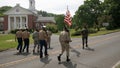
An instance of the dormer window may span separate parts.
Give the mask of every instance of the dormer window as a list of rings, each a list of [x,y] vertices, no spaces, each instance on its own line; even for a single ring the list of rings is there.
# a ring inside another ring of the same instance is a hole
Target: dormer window
[[[19,9],[16,9],[16,12],[19,12]]]

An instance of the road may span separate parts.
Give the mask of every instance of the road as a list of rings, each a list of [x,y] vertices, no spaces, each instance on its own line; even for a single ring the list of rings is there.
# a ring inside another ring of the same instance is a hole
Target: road
[[[112,68],[112,66],[116,64],[120,59],[120,32],[115,32],[117,33],[114,33],[103,35],[93,37],[89,37],[89,41],[88,43],[90,48],[88,49],[83,50],[81,46],[81,38],[72,38],[72,43],[70,43],[71,49],[70,53],[70,57],[71,61],[70,62],[66,62],[66,53],[61,57],[62,61],[59,65],[57,58],[61,50],[60,43],[59,45],[58,37],[57,35],[53,35],[52,38],[51,49],[48,49],[49,57],[45,57],[41,59],[39,58],[39,54],[34,54],[32,53],[33,45],[30,45],[30,52],[28,55],[27,53],[19,54],[17,53],[16,49],[11,49],[6,51],[0,52],[0,68]]]

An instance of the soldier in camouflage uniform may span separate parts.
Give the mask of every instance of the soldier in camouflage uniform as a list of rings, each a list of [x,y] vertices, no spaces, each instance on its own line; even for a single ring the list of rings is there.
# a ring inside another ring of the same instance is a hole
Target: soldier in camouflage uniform
[[[51,40],[52,32],[50,30],[47,30],[48,37],[47,41],[47,45],[49,49],[50,47]]]
[[[83,44],[82,48],[84,49],[84,45],[85,43],[87,48],[88,47],[88,43],[87,45],[88,41],[88,30],[86,26],[85,25],[81,32],[82,38],[82,46]]]
[[[69,56],[69,51],[70,47],[69,42],[71,42],[70,34],[68,29],[65,27],[64,28],[59,37],[59,39],[61,46],[62,50],[60,55],[59,53],[58,60],[59,61],[61,61],[61,57],[63,54],[65,50],[66,52],[66,57],[67,59],[66,60],[67,62],[70,61]]]
[[[41,28],[43,29],[39,31],[39,37],[40,49],[40,58],[44,57],[43,56],[43,52],[41,51],[43,51],[43,47],[44,47],[44,51],[45,49],[44,54],[46,56],[48,56],[47,47],[47,40],[48,36],[46,31],[44,27]]]
[[[25,48],[26,48],[26,52],[29,53],[29,42],[30,32],[29,34],[28,29],[27,29],[21,34],[23,34],[23,38],[24,42],[23,53]]]
[[[16,42],[16,38],[18,42],[17,51],[18,49],[20,54],[22,51],[22,47],[23,43],[22,38],[22,30],[20,29],[16,32],[15,39]]]
[[[36,29],[33,34],[32,37],[34,41],[34,44],[33,53],[35,53],[35,49],[37,45],[37,52],[39,52],[39,31]]]

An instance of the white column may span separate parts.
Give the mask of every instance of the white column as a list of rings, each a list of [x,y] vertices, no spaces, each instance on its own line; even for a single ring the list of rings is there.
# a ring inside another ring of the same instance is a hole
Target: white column
[[[26,14],[26,26],[28,29],[28,16]]]
[[[20,28],[22,28],[23,30],[22,23],[22,17],[20,15]]]
[[[8,16],[8,31],[10,31],[11,30],[10,25],[10,16]]]
[[[16,23],[17,25],[16,20],[16,16],[14,16],[14,29],[16,29]]]

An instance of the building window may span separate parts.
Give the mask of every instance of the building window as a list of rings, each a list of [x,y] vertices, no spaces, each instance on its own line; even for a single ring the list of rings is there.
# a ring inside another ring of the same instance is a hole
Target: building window
[[[19,9],[17,7],[16,12],[19,12]]]
[[[4,18],[2,17],[0,17],[0,21],[4,21]]]
[[[23,29],[26,29],[26,17],[22,17],[22,25]]]
[[[16,17],[16,24],[18,30],[21,26],[20,25],[20,17]]]
[[[0,30],[3,30],[3,23],[0,23]]]
[[[10,17],[10,29],[13,30],[14,28],[14,17]]]

